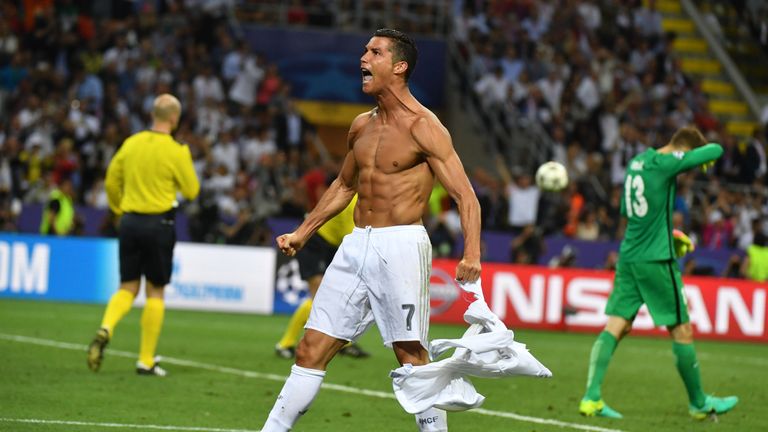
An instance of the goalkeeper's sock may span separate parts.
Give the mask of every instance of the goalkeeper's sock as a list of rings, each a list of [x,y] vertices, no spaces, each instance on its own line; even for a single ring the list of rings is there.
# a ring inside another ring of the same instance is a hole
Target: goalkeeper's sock
[[[448,432],[447,419],[447,415],[445,411],[433,407],[421,413],[415,415],[416,422],[419,431],[430,432]]]
[[[111,337],[115,327],[118,323],[130,310],[135,297],[134,294],[127,290],[123,289],[118,289],[116,293],[111,297],[106,308],[101,325],[101,328],[106,329]]]
[[[262,428],[261,432],[287,432],[292,428],[299,417],[307,412],[312,402],[319,391],[326,372],[321,370],[311,369],[293,365],[290,374],[283,387],[274,406],[273,407],[265,424]]]
[[[312,304],[312,298],[307,298],[295,311],[290,320],[287,328],[282,338],[278,343],[278,347],[283,348],[288,348],[295,347],[298,343],[299,337],[309,317]]]
[[[164,318],[164,300],[161,298],[155,298],[149,297],[146,301],[141,319],[141,333],[139,357],[139,361],[149,369],[155,364],[155,354]]]
[[[590,357],[587,387],[585,398],[591,400],[596,401],[601,399],[601,386],[607,369],[618,342],[616,338],[609,332],[602,331],[593,345]]]
[[[688,395],[690,404],[696,407],[700,407],[704,405],[706,397],[703,391],[701,381],[699,365],[693,344],[685,344],[673,342],[673,351],[676,357],[676,366],[681,377],[685,385]]]

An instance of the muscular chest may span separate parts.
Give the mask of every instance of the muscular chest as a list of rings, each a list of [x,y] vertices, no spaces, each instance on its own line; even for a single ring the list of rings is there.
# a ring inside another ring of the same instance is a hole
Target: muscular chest
[[[354,153],[358,166],[362,169],[372,169],[378,172],[387,173],[393,173],[409,169],[423,162],[423,158],[407,127],[398,125],[389,125],[375,124],[365,128],[359,136],[355,144]]]

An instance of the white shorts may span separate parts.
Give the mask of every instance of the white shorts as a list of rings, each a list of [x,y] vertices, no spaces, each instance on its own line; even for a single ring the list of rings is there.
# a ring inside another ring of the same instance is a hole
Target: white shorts
[[[353,341],[360,337],[374,321],[379,328],[384,344],[388,346],[397,341],[419,341],[427,350],[430,307],[429,292],[429,283],[431,268],[431,244],[425,228],[420,225],[408,225],[379,228],[356,228],[345,237],[326,272],[313,302],[311,313],[305,328],[316,330],[336,338]]]

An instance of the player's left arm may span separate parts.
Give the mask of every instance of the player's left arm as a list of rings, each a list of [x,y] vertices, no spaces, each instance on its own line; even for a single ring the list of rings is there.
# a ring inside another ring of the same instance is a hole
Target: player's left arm
[[[179,149],[178,160],[175,173],[177,185],[182,194],[186,199],[191,200],[195,199],[198,195],[200,190],[200,185],[194,166],[193,160],[188,145],[184,145]]]
[[[110,208],[113,213],[118,216],[122,214],[120,206],[123,194],[123,183],[124,179],[123,162],[125,151],[125,145],[123,145],[116,153],[108,166],[105,178],[105,190],[107,194],[108,202]]]
[[[456,280],[464,282],[475,282],[480,276],[480,238],[481,224],[479,203],[461,162],[452,144],[450,135],[446,128],[433,116],[426,116],[415,121],[411,129],[411,133],[417,144],[425,155],[428,163],[438,179],[452,198],[456,202],[460,217],[464,239],[464,255],[456,270]]]
[[[721,145],[716,143],[709,143],[702,146],[684,153],[683,153],[682,157],[675,157],[675,174],[682,172],[701,165],[713,162],[722,156],[723,152],[723,149]]]

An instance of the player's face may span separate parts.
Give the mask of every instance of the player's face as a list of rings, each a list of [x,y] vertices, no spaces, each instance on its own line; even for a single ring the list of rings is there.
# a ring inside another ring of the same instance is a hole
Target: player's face
[[[375,36],[370,39],[360,60],[361,64],[362,88],[363,92],[367,94],[376,94],[385,86],[389,83],[394,76],[393,70],[394,68],[392,54],[390,50],[391,40],[388,38]]]

